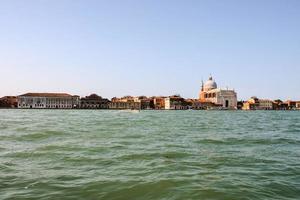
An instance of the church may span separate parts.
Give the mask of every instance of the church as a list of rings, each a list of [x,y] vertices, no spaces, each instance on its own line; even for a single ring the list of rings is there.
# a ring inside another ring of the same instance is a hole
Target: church
[[[201,92],[200,90],[199,98],[200,102],[205,103],[213,103],[215,106],[220,107],[223,109],[237,109],[237,93],[233,90],[226,89],[222,89],[217,87],[217,84],[212,77],[211,75],[204,85],[202,81],[202,83]]]

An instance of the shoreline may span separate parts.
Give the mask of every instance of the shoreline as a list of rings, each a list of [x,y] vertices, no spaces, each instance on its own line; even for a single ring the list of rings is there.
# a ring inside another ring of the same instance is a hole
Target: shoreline
[[[73,108],[0,108],[0,110],[99,110],[106,111],[104,110],[111,111],[243,111],[247,112],[256,111],[300,111],[300,109],[281,110],[272,110],[268,109],[262,110],[251,110],[233,109],[91,109]]]

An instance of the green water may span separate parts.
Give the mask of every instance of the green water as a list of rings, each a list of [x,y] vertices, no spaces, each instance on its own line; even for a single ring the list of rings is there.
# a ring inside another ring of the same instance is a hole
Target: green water
[[[88,110],[0,110],[0,199],[83,199],[132,200],[137,199],[146,200],[159,199],[163,200],[216,199],[228,200],[249,199],[261,200],[272,199],[285,200],[300,199],[300,112],[260,111],[251,112],[233,111],[143,111],[139,112],[123,111]]]

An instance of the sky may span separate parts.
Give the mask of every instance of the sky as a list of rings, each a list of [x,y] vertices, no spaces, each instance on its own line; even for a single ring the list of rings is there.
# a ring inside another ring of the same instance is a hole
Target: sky
[[[211,73],[220,88],[235,89],[239,99],[245,100],[253,96],[261,98],[300,100],[300,0],[145,0],[25,0],[2,0],[0,4],[0,96],[9,95],[18,95],[28,92],[64,92],[84,96],[95,93],[108,98],[127,95],[147,95],[145,96],[179,94],[186,98],[197,98],[202,80],[206,81]]]

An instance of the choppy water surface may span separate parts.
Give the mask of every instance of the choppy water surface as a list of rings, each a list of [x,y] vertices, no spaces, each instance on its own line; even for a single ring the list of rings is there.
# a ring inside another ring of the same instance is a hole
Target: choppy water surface
[[[0,199],[126,199],[131,200],[174,199],[178,200],[199,199],[282,199],[300,199],[300,112],[294,112],[258,111],[254,112],[230,111],[146,111],[139,112],[94,110],[0,110]]]

